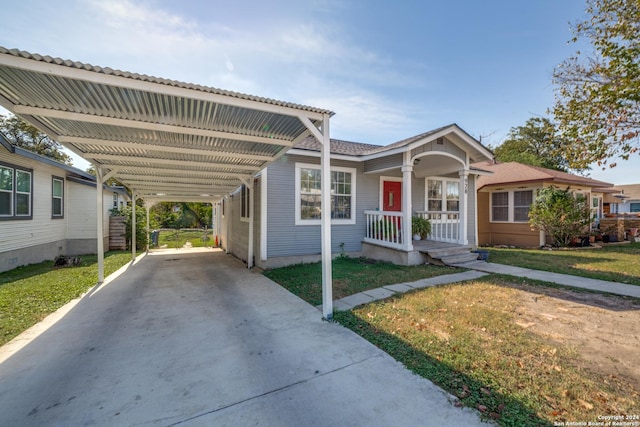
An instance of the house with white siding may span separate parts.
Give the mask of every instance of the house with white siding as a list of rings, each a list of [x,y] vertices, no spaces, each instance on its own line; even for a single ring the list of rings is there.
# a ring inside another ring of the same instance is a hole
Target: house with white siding
[[[423,263],[438,250],[446,249],[449,263],[461,262],[477,256],[469,253],[478,243],[476,192],[477,177],[488,172],[473,168],[471,164],[494,159],[492,152],[456,125],[452,124],[385,146],[331,140],[331,182],[332,254],[360,255],[407,265]],[[223,198],[218,207],[218,232],[222,248],[244,261],[253,253],[252,264],[264,268],[273,268],[294,263],[319,261],[321,252],[320,165],[320,144],[312,137],[307,137],[235,192]],[[414,215],[430,219],[433,230],[426,241],[411,240],[411,220]],[[251,219],[254,227],[248,227]]]
[[[13,145],[0,134],[0,271],[5,271],[24,265],[53,259],[59,255],[75,255],[96,253],[97,219],[96,210],[96,186],[95,177],[83,171]],[[123,188],[103,187],[105,243],[108,247],[108,232],[109,210],[124,205],[130,198]]]

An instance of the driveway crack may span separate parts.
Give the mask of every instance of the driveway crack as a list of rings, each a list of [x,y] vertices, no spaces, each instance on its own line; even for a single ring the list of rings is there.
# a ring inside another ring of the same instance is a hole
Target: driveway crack
[[[172,427],[209,415],[219,412],[232,407],[276,393],[286,390],[311,381],[343,370],[366,362],[373,359],[383,357],[380,355],[374,355],[358,361],[356,361],[351,363],[326,372],[317,374],[313,376],[298,381],[263,393],[258,395],[247,398],[221,407],[213,410],[201,413],[165,426],[167,427]]]

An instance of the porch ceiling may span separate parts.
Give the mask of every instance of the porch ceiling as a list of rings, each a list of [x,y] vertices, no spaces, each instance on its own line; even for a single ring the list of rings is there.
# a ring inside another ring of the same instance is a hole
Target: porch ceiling
[[[310,129],[319,127],[325,117],[333,115],[330,111],[207,87],[114,70],[0,47],[0,105],[29,122],[52,138],[122,182],[143,199],[210,202],[220,198],[250,179],[310,133]]]
[[[417,178],[424,178],[428,176],[445,176],[451,174],[453,170],[457,177],[457,173],[462,167],[458,160],[444,156],[432,155],[434,156],[426,156],[419,158],[420,162],[414,165],[413,169],[414,173]]]

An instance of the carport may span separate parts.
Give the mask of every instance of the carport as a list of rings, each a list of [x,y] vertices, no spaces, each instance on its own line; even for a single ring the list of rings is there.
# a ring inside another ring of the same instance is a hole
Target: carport
[[[141,199],[148,203],[163,201],[215,202],[243,184],[250,189],[248,267],[252,267],[254,202],[252,189],[255,175],[311,133],[321,144],[322,211],[330,202],[330,172],[330,111],[197,85],[132,73],[0,47],[0,104],[94,165],[97,176],[97,245],[99,282],[104,281],[104,253],[102,184],[109,178],[117,178],[132,191],[135,223],[135,200]],[[322,215],[322,264],[323,314],[326,319],[332,316],[331,227],[330,215]],[[135,240],[132,251],[135,258]]]

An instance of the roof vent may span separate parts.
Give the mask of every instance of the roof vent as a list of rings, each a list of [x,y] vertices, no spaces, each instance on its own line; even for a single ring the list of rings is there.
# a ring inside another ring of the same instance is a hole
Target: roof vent
[[[438,139],[437,137],[436,143],[439,145],[443,145],[444,143],[444,139],[443,137],[439,137]]]

